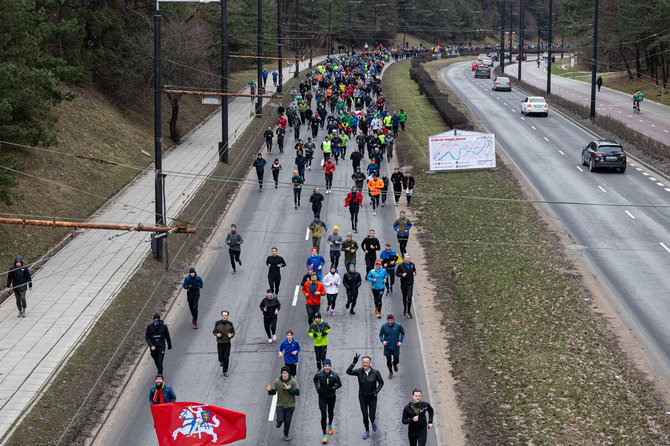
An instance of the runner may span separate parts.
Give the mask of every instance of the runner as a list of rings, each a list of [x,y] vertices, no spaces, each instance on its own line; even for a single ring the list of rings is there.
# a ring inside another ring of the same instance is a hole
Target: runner
[[[433,423],[434,411],[431,405],[427,402],[422,401],[422,391],[416,388],[412,392],[412,401],[404,407],[402,417],[402,423],[408,425],[408,437],[410,446],[425,446],[427,439],[427,430],[433,428]],[[428,414],[428,421],[426,421],[426,411]]]
[[[202,289],[204,285],[202,279],[197,275],[194,267],[190,267],[188,275],[184,279],[183,284],[183,288],[187,290],[187,299],[192,318],[192,325],[194,329],[198,329],[198,307],[200,295],[200,289]]]
[[[406,128],[405,129],[405,125],[407,118],[407,114],[403,111],[405,110],[401,109],[399,115],[399,122],[402,132],[405,132]]]
[[[293,186],[294,204],[294,208],[297,209],[300,205],[301,194],[303,183],[304,185],[304,180],[303,176],[299,175],[298,171],[294,170],[292,179],[291,180]],[[304,166],[303,169],[304,171]]]
[[[326,314],[330,309],[331,316],[334,316],[335,312],[336,299],[337,299],[340,283],[341,285],[341,279],[338,273],[335,265],[331,265],[329,273],[325,275],[323,282],[326,292],[327,297],[327,301]]]
[[[356,264],[356,253],[359,247],[357,242],[352,239],[352,233],[347,233],[346,238],[342,245],[342,251],[344,251],[344,265]]]
[[[279,172],[283,169],[280,163],[278,158],[275,158],[275,160],[271,166],[271,170],[273,178],[275,185],[275,189],[279,188],[278,187]]]
[[[309,328],[308,336],[313,339],[316,359],[317,369],[321,370],[322,366],[322,362],[326,359],[328,336],[331,328],[328,323],[322,320],[320,311],[314,314],[314,318]]]
[[[13,290],[18,311],[18,317],[26,317],[26,294],[28,290],[32,291],[33,286],[30,272],[28,267],[24,265],[22,257],[16,256],[13,264],[10,268],[7,276],[6,291]]]
[[[416,269],[415,264],[411,262],[410,255],[406,254],[404,257],[403,261],[396,269],[396,276],[400,277],[401,290],[404,310],[403,314],[409,318],[413,318],[411,311],[414,278],[416,275]]]
[[[229,312],[225,310],[221,312],[221,319],[215,323],[215,326],[212,333],[217,337],[217,347],[218,359],[222,368],[222,372],[225,377],[229,377],[228,369],[229,367],[229,357],[231,349],[231,341],[235,334],[234,324],[228,320],[229,316]]]
[[[159,373],[155,378],[155,385],[151,387],[149,394],[149,399],[150,405],[154,405],[168,403],[176,401],[176,395],[172,387],[165,383],[163,375]]]
[[[281,343],[278,350],[278,355],[280,358],[284,357],[284,364],[289,370],[290,375],[297,376],[297,367],[299,360],[299,354],[301,350],[299,343],[294,337],[294,334],[292,330],[286,330],[286,338]]]
[[[310,197],[309,200],[312,204],[312,211],[315,216],[320,213],[324,199],[323,195],[320,192],[318,187],[315,187],[313,193]]]
[[[278,256],[278,250],[275,246],[271,250],[271,255],[267,257],[266,262],[267,267],[269,268],[268,273],[268,281],[271,292],[279,296],[279,288],[281,281],[281,268],[286,267],[286,263],[282,256]]]
[[[233,274],[237,274],[236,268],[235,261],[237,261],[241,267],[242,263],[240,258],[241,250],[241,246],[240,246],[243,242],[242,236],[238,233],[235,224],[231,224],[231,228],[230,232],[226,236],[225,242],[229,247],[229,253]]]
[[[376,213],[379,207],[379,200],[382,189],[384,185],[383,181],[378,177],[377,172],[373,172],[373,180],[368,181],[368,187],[370,195],[372,200],[373,216],[376,216]]]
[[[395,251],[391,249],[391,245],[388,243],[385,244],[385,249],[381,251],[380,255],[380,259],[382,262],[382,266],[386,271],[388,276],[388,280],[386,284],[387,293],[386,294],[387,296],[393,292],[393,286],[395,282],[395,272],[396,264],[403,260],[398,257]]]
[[[400,248],[401,255],[405,256],[406,252],[406,246],[408,242],[409,235],[410,229],[412,225],[411,221],[406,216],[406,212],[403,210],[401,210],[399,218],[394,221],[393,227],[397,234],[397,237]]]
[[[322,272],[323,265],[325,265],[325,260],[322,256],[318,254],[318,248],[314,247],[311,251],[311,255],[307,259],[306,265],[308,268],[311,267],[313,272],[317,275],[318,279],[321,280]]]
[[[328,136],[325,136],[325,138],[321,145],[323,156],[324,161],[330,158],[331,154],[332,154],[331,141],[330,141]]]
[[[333,179],[333,173],[336,169],[335,165],[330,158],[326,158],[326,159],[322,167],[322,170],[325,174],[326,194],[329,194],[333,191],[331,191]]]
[[[309,137],[303,148],[304,150],[304,154],[307,161],[306,167],[307,166],[309,170],[310,172],[311,170],[312,162],[314,154],[315,149],[315,145],[311,137]]]
[[[387,360],[387,365],[389,372],[388,380],[393,379],[393,373],[398,371],[400,348],[405,336],[405,331],[401,324],[395,321],[393,315],[389,314],[387,317],[387,323],[380,328],[379,337],[384,346],[384,355]]]
[[[356,191],[357,189],[360,193],[363,189],[363,184],[367,177],[366,176],[362,171],[361,173],[360,167],[357,167],[354,173],[351,178],[354,180]]]
[[[321,414],[321,425],[323,433],[322,443],[328,443],[328,435],[333,435],[334,431],[332,426],[334,417],[334,409],[336,401],[336,390],[342,387],[341,381],[337,373],[332,370],[331,360],[326,358],[323,362],[323,370],[319,370],[315,375],[313,380],[318,396],[319,407]]]
[[[360,164],[362,157],[362,155],[358,147],[355,147],[353,152],[350,154],[350,158],[352,161],[352,167],[354,171],[360,170]]]
[[[296,174],[303,178],[304,178],[305,174],[305,166],[306,166],[308,162],[302,151],[300,151],[296,156],[294,163],[296,165],[297,169]]]
[[[358,395],[365,431],[362,437],[364,439],[369,438],[369,425],[371,422],[373,432],[377,432],[376,417],[377,395],[385,384],[379,371],[371,367],[371,358],[368,356],[363,356],[361,360],[362,368],[354,369],[360,355],[357,353],[354,357],[352,363],[346,371],[347,375],[358,377],[359,390]]]
[[[375,307],[375,312],[378,319],[381,318],[382,300],[384,292],[385,284],[387,280],[387,274],[385,270],[381,268],[381,261],[377,260],[373,269],[368,272],[365,279],[371,282],[371,286]]]
[[[269,396],[277,395],[276,406],[276,427],[281,428],[282,424],[284,425],[283,432],[285,441],[290,441],[289,433],[292,418],[295,407],[295,397],[300,394],[298,384],[294,378],[290,375],[287,367],[282,367],[281,371],[281,375],[272,385],[266,384],[265,387]]]
[[[285,123],[283,127],[279,127],[274,131],[277,135],[277,141],[280,154],[283,154],[284,143],[284,139],[286,131],[285,128]]]
[[[391,181],[393,188],[394,193],[395,205],[397,208],[403,188],[404,176],[400,171],[398,167],[394,167],[394,172],[391,176]]]
[[[257,157],[254,162],[253,165],[255,167],[257,175],[259,186],[259,192],[262,192],[263,182],[264,167],[266,164],[266,162],[262,157],[261,153],[258,153]]]
[[[320,248],[320,244],[323,232],[324,230],[328,234],[327,228],[325,222],[321,221],[319,213],[315,213],[313,219],[310,224],[309,228],[312,234],[312,246],[315,248]]]
[[[387,194],[389,186],[389,180],[386,173],[382,173],[381,179],[383,183],[383,186],[381,190],[381,206],[384,207],[386,202]]]
[[[413,193],[413,189],[415,185],[415,180],[410,171],[406,171],[403,181],[403,187],[405,190],[407,202],[407,206],[410,207],[411,198]]]
[[[276,328],[279,310],[281,310],[281,304],[271,289],[268,289],[266,293],[266,297],[262,300],[259,306],[263,314],[264,327],[270,344],[276,340]]]
[[[312,273],[310,281],[305,283],[302,288],[302,292],[306,299],[306,308],[308,319],[308,323],[311,325],[316,314],[320,314],[321,297],[326,294],[323,284],[318,281],[318,277],[316,273]]]
[[[172,344],[167,325],[163,323],[158,313],[153,314],[153,322],[146,327],[145,334],[145,338],[150,350],[150,354],[156,365],[158,374],[163,374],[163,363],[166,345],[168,350],[172,349]]]
[[[375,261],[377,258],[377,251],[381,249],[380,241],[375,237],[375,231],[370,229],[368,237],[362,240],[361,247],[365,253],[366,271],[366,276],[374,267]]]
[[[338,231],[339,229],[337,225],[333,227],[333,232],[327,236],[327,241],[330,247],[330,261],[332,265],[336,268],[338,267],[341,253],[341,248],[343,240],[341,236]]]
[[[357,272],[355,268],[355,264],[349,264],[349,269],[345,274],[343,280],[343,284],[345,287],[347,294],[347,302],[345,306],[346,309],[350,309],[350,314],[355,315],[354,309],[357,300],[358,294],[358,290],[362,283],[362,279],[360,273]]]
[[[268,127],[264,134],[265,141],[268,153],[270,153],[272,149],[272,145],[274,134],[271,127]]]
[[[351,218],[352,227],[353,231],[357,233],[358,215],[360,207],[362,204],[363,197],[361,193],[354,186],[345,198],[345,207],[349,207],[350,214]],[[350,262],[345,262],[346,265]]]

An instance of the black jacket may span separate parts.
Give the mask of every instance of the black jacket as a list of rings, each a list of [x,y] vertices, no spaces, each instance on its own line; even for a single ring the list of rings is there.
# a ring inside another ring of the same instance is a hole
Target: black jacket
[[[391,176],[391,182],[393,185],[394,190],[398,190],[402,189],[402,186],[404,178],[405,178],[403,174],[399,172],[394,172]]]
[[[321,193],[313,193],[310,197],[309,201],[312,203],[312,209],[314,213],[319,213],[321,209],[322,205],[322,201],[325,199]]]
[[[13,287],[15,291],[25,291],[28,287],[32,288],[32,281],[30,273],[28,267],[23,266],[23,262],[18,258],[17,258],[12,266],[9,271],[7,278],[7,288]],[[21,263],[21,266],[17,267],[16,266],[17,261]]]
[[[402,423],[408,425],[409,436],[418,434],[427,428],[427,424],[433,424],[434,411],[432,407],[429,403],[422,401],[420,404],[419,420],[415,422],[413,419],[416,414],[410,403],[405,406],[402,416]],[[428,421],[426,421],[426,411],[429,414]]]
[[[260,309],[263,313],[264,318],[271,319],[277,316],[274,314],[275,310],[281,310],[281,304],[278,298],[274,298],[270,299],[266,296],[259,305]],[[262,311],[266,308],[267,306],[267,311]]]
[[[413,189],[415,185],[415,180],[413,176],[407,176],[403,178],[403,185],[404,189]]]
[[[359,150],[359,152],[354,151],[354,152],[351,153],[350,158],[352,160],[352,164],[355,170],[355,167],[359,167],[362,156],[362,155]]]
[[[344,274],[342,282],[345,287],[347,291],[356,291],[360,287],[362,283],[362,279],[360,274],[357,270],[353,274],[348,271]]]
[[[335,391],[343,386],[337,373],[331,370],[330,374],[326,374],[324,370],[319,370],[315,375],[313,379],[316,390],[319,396],[326,398],[330,398],[334,397],[336,393]]]
[[[357,376],[359,385],[359,395],[362,395],[366,397],[376,396],[383,386],[384,382],[380,373],[378,370],[371,368],[368,374],[361,368],[354,369],[355,363],[352,363],[346,371],[346,374],[352,376]]]
[[[278,255],[273,257],[272,255],[267,257],[266,261],[266,265],[269,265],[269,274],[273,275],[280,274],[280,269],[278,265],[281,265],[281,267],[286,267],[286,263],[282,257]]]
[[[416,271],[415,264],[411,261],[408,266],[404,261],[396,266],[396,276],[400,278],[401,286],[409,285],[413,285],[414,279],[414,274]],[[401,276],[406,273],[407,274],[406,278]]]
[[[375,258],[376,260],[376,255],[377,251],[381,249],[380,243],[377,238],[371,238],[368,236],[361,242],[361,247],[365,253],[366,249],[368,252],[365,257]]]
[[[167,348],[171,350],[172,345],[167,325],[164,324],[162,320],[159,320],[157,325],[152,323],[148,325],[146,329],[145,336],[147,342],[150,347],[154,346],[158,349],[164,350],[167,342]]]

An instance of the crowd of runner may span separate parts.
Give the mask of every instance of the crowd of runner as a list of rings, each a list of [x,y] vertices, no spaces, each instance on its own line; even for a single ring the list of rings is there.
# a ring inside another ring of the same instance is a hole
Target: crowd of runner
[[[360,287],[367,281],[373,298],[376,318],[381,320],[384,293],[389,296],[399,281],[405,317],[411,320],[414,278],[418,272],[406,249],[412,224],[403,209],[392,225],[397,237],[397,251],[389,242],[382,244],[372,229],[360,243],[353,239],[358,230],[358,215],[361,208],[369,205],[374,217],[386,204],[388,195],[392,188],[394,205],[399,206],[404,192],[406,206],[410,207],[415,181],[409,170],[403,172],[396,166],[391,174],[384,171],[383,165],[390,165],[396,140],[406,130],[407,114],[401,109],[397,112],[386,107],[381,85],[381,73],[390,58],[403,58],[406,54],[383,50],[331,58],[320,64],[290,94],[290,104],[278,107],[276,124],[263,131],[266,153],[271,154],[276,145],[279,154],[283,154],[288,132],[292,134],[295,169],[290,181],[295,209],[300,208],[306,173],[320,168],[325,184],[325,196],[333,193],[334,175],[344,175],[352,180],[350,190],[335,190],[343,196],[342,205],[348,208],[351,216],[351,230],[343,234],[337,225],[330,231],[320,215],[325,197],[316,186],[309,197],[313,217],[308,226],[312,240],[311,254],[306,258],[306,272],[300,283],[300,290],[305,299],[307,334],[314,348],[317,371],[313,378],[321,414],[322,442],[327,443],[329,435],[334,435],[333,421],[337,390],[343,385],[327,355],[328,338],[331,328],[325,318],[335,316],[338,295],[342,286],[346,294],[345,309],[354,316]],[[283,438],[288,441],[295,401],[300,392],[296,378],[301,347],[292,330],[287,330],[283,340],[277,341],[277,320],[282,307],[280,300],[281,270],[287,265],[275,246],[265,261],[268,272],[268,290],[259,305],[268,344],[278,343],[277,355],[285,361],[280,376],[272,383],[265,386],[269,395],[276,395],[276,427],[283,427]],[[376,415],[377,397],[384,385],[382,374],[371,366],[371,357],[356,354],[345,373],[358,379],[358,395],[364,428],[363,440],[378,430]],[[163,381],[163,359],[166,347],[172,348],[167,327],[157,313],[147,329],[146,338],[159,373],[149,395],[152,405],[176,400],[174,390]],[[426,445],[427,429],[432,428],[433,408],[421,398],[421,390],[413,389],[412,399],[402,412],[402,423],[407,424],[410,445]],[[400,349],[405,337],[405,328],[389,313],[379,332],[390,380],[399,369]],[[235,329],[226,310],[212,329],[217,341],[218,357],[224,376],[229,377],[229,358]],[[203,281],[192,267],[182,284],[186,290],[194,329],[198,328],[198,300]],[[240,255],[243,238],[233,224],[225,242],[228,246],[233,275],[242,264]],[[253,163],[258,180],[258,191],[262,193],[267,162],[262,153],[258,153]],[[279,174],[283,167],[276,157],[270,165],[274,188],[280,188]],[[358,269],[357,258],[359,251],[364,255],[365,266]],[[330,262],[320,253],[324,238]],[[345,273],[341,276],[338,271],[342,255]],[[323,298],[326,304],[325,313],[321,310]],[[325,137],[319,138],[320,130],[325,130]],[[362,368],[355,368],[360,357]]]

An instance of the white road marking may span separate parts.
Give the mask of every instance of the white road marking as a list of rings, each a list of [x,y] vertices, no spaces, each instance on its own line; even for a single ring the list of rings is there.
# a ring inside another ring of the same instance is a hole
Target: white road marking
[[[547,137],[544,137],[544,139],[548,142],[549,141]]]
[[[663,242],[659,242],[662,247],[668,252],[670,253],[670,248],[667,247]]]
[[[646,172],[642,172],[643,175],[647,176],[651,175],[650,174]]]
[[[504,105],[507,106],[507,103],[504,102]]]
[[[522,115],[521,118],[522,120],[526,120],[525,119]]]
[[[563,151],[559,150],[558,151],[561,155],[565,155],[565,153]]]
[[[669,133],[669,131],[664,129],[665,134],[666,133]]]
[[[656,184],[661,187],[665,187],[665,184],[660,182],[657,182]]]
[[[268,421],[273,421],[274,419],[276,409],[277,401],[277,394],[275,394],[274,396],[273,394],[271,405],[269,414],[268,419]]]
[[[670,188],[665,188],[664,190],[668,192],[670,192]]]
[[[603,187],[599,186],[598,187],[601,191],[606,192],[606,191]]]
[[[531,127],[534,131],[535,130],[537,129],[535,127],[531,125]]]
[[[634,163],[629,163],[630,165],[636,167],[634,166],[638,166]]]
[[[657,179],[653,177],[649,177],[650,180],[653,181],[657,181]]]
[[[577,166],[576,167],[579,171],[583,172],[583,169],[581,167]]]
[[[305,238],[306,242],[309,238],[309,228],[306,229],[306,234]]]
[[[653,124],[651,124],[652,127],[657,127]]]
[[[644,169],[638,168],[636,166],[636,170],[638,171],[642,171]]]
[[[294,297],[293,296],[292,306],[296,306],[298,297],[299,290],[300,288],[298,284],[295,288]]]
[[[625,210],[625,212],[630,218],[634,219],[637,218],[633,215],[627,210]]]

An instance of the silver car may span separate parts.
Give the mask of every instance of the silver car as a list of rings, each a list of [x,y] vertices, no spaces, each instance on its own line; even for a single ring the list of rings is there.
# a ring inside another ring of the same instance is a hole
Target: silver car
[[[548,105],[546,101],[543,97],[526,97],[521,104],[521,113],[526,115],[537,114],[548,116]]]
[[[506,77],[496,77],[493,81],[492,86],[492,90],[497,91],[499,90],[504,91],[511,91],[512,89],[510,79]]]

